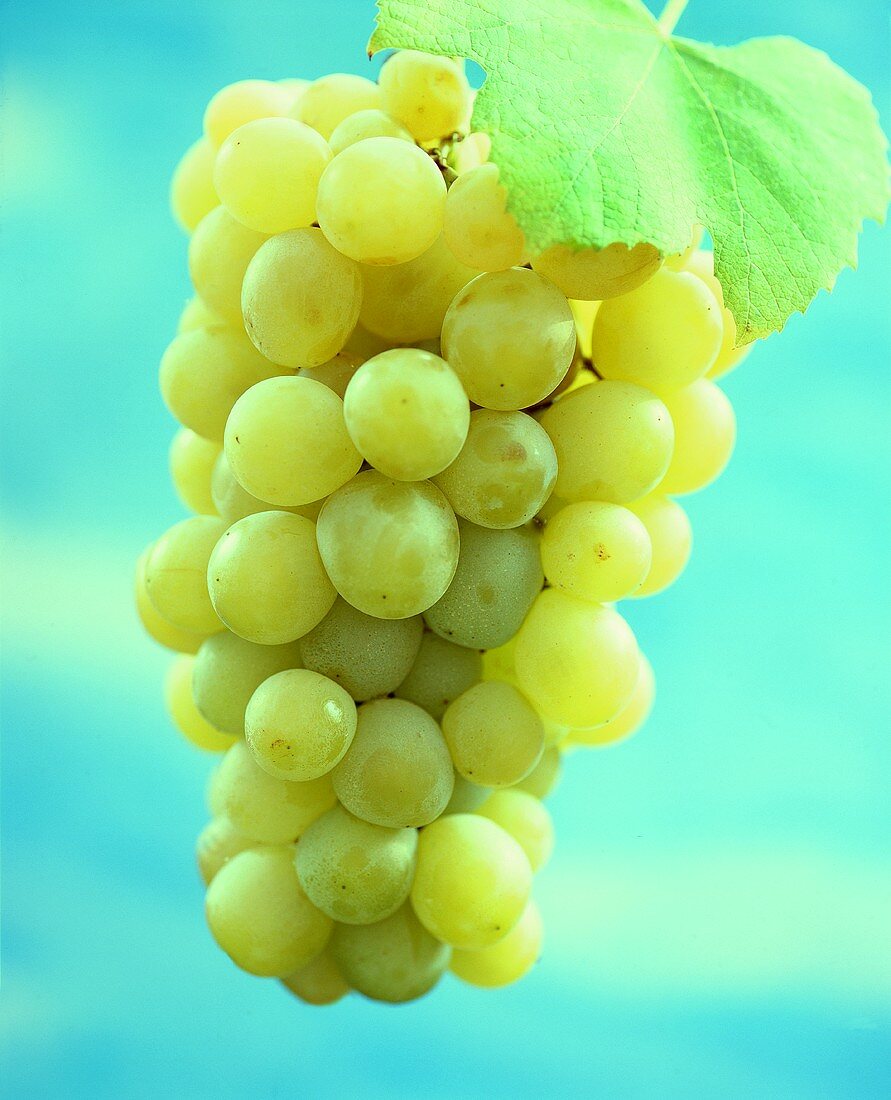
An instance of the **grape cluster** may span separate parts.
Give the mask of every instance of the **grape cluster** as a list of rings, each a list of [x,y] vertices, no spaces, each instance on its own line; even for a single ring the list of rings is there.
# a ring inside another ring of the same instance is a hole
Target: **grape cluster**
[[[660,592],[680,574],[690,553],[690,524],[674,496],[698,490],[720,474],[734,445],[734,413],[714,379],[739,362],[733,322],[697,233],[685,253],[663,259],[650,244],[529,253],[483,136],[468,129],[473,95],[459,62],[405,50],[386,61],[378,83],[341,73],[313,81],[245,81],[223,88],[206,108],[203,137],[187,151],[172,179],[172,210],[190,235],[189,266],[195,290],[160,366],[162,399],[181,426],[169,452],[173,483],[193,515],[173,526],[145,551],[138,564],[137,603],[144,625],[156,641],[178,652],[165,687],[169,712],[190,742],[223,756],[208,789],[212,819],[197,841],[210,932],[239,967],[280,980],[305,1002],[328,1004],[351,990],[394,1003],[422,996],[448,969],[470,984],[495,987],[519,979],[539,957],[543,929],[530,886],[551,853],[554,830],[542,801],[557,781],[562,753],[578,746],[612,744],[640,727],[653,703],[654,677],[615,601]]]

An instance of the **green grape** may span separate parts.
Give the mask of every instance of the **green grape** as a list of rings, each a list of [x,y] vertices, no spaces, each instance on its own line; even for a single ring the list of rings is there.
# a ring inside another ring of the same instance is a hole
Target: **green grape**
[[[239,482],[251,495],[274,504],[293,506],[320,500],[350,480],[360,468],[363,459],[348,435],[342,400],[323,383],[302,377],[280,377],[268,379],[254,386],[238,399],[228,419],[224,437],[226,454],[231,470]]]
[[[414,662],[406,676],[395,689],[396,696],[414,703],[426,710],[435,720],[440,721],[448,704],[482,678],[482,656],[475,651],[454,644],[429,631],[422,635]]]
[[[580,598],[597,602],[612,602],[632,594],[645,580],[651,565],[652,549],[648,532],[640,519],[623,506],[605,502],[583,501],[566,506],[550,519],[541,537],[541,559],[544,573],[550,584]]]
[[[409,129],[416,140],[422,143],[431,143],[463,129],[469,115],[471,100],[471,90],[465,75],[463,62],[414,50],[402,50],[391,56],[383,67],[379,76],[382,106]]]
[[[219,541],[209,561],[207,579],[210,596],[217,614],[229,629],[246,640],[265,645],[283,644],[300,638],[320,622],[332,607],[336,593],[324,570],[316,545],[315,525],[304,517],[271,510],[247,516],[230,527]]]
[[[485,273],[472,281],[456,295],[444,319],[442,334],[444,356],[459,376],[471,400],[480,406],[498,410],[515,410],[536,404],[552,392],[567,372],[572,361],[576,339],[574,321],[567,301],[557,288],[536,273],[522,268],[512,268],[506,271]]]
[[[204,131],[212,146],[217,150],[235,129],[255,119],[286,115],[294,97],[282,85],[263,80],[244,80],[226,86],[214,95],[207,106],[204,117]]]
[[[341,974],[328,949],[327,948],[299,970],[282,979],[283,984],[303,1002],[316,1006],[322,1006],[335,1003],[348,994],[351,989]]]
[[[458,176],[449,189],[446,202],[443,234],[448,247],[461,262],[480,271],[498,271],[522,265],[525,257],[525,238],[514,217],[506,209],[507,193],[500,183],[498,166],[491,164],[483,164]]]
[[[244,335],[227,326],[215,325],[183,333],[175,338],[165,352],[160,365],[160,389],[165,405],[179,422],[206,439],[222,443],[226,421],[235,402],[246,390],[260,381],[281,373],[279,369],[258,353]]]
[[[417,146],[394,137],[373,137],[349,146],[337,155],[324,171],[319,186],[317,202],[318,223],[327,238],[338,251],[358,262],[376,265],[400,264],[421,256],[441,234],[447,187],[435,162]]]
[[[255,842],[241,834],[225,816],[216,816],[208,823],[199,835],[196,844],[196,858],[200,874],[206,886],[209,884],[223,865],[240,852],[255,846]]]
[[[361,276],[357,265],[334,249],[317,228],[301,228],[270,238],[257,252],[245,273],[241,295],[242,312],[247,333],[260,352],[273,362],[292,368],[320,366],[342,350],[358,319],[362,294]]]
[[[655,697],[655,676],[650,662],[641,654],[639,676],[632,695],[625,707],[612,719],[603,725],[590,729],[570,729],[567,741],[572,745],[597,746],[604,746],[618,743],[635,733],[645,722],[652,708]]]
[[[292,115],[318,132],[326,140],[330,138],[337,127],[343,120],[357,112],[377,108],[380,104],[380,90],[375,83],[365,78],[351,74],[335,73],[320,78],[310,83],[292,109]]]
[[[330,149],[335,155],[360,141],[375,137],[390,137],[413,142],[412,136],[402,124],[382,110],[374,108],[370,108],[353,113],[340,122],[332,133],[329,141]]]
[[[426,624],[436,633],[459,645],[478,650],[493,649],[510,640],[516,633],[543,584],[537,533],[531,527],[497,531],[473,525],[462,520],[459,524],[460,550],[455,576],[445,594],[424,613]]]
[[[600,249],[590,248],[578,249],[564,245],[554,245],[532,260],[532,268],[556,285],[568,298],[587,301],[599,301],[625,295],[646,283],[654,276],[661,266],[661,258],[657,249],[649,243],[640,243],[629,249],[625,243],[617,242]]]
[[[332,921],[310,903],[297,878],[290,845],[246,849],[232,858],[219,870],[208,888],[206,899],[207,922],[216,942],[240,968],[259,976],[284,978],[308,963],[324,949],[331,935]]]
[[[249,494],[234,477],[224,449],[218,457],[211,474],[211,492],[216,510],[222,519],[230,526],[238,520],[259,512],[278,510],[300,515],[315,522],[324,502],[320,500],[304,505],[286,507],[263,501]]]
[[[675,445],[670,465],[658,488],[660,492],[679,494],[691,493],[703,488],[718,477],[729,461],[735,443],[736,423],[732,405],[724,393],[708,379],[700,380],[667,396],[665,402],[675,428]]]
[[[453,788],[453,768],[447,747],[438,724],[421,708],[402,699],[380,699],[359,706],[357,731],[349,751],[333,772],[334,789],[341,803],[354,815],[370,823],[395,828],[426,825],[438,817],[449,801]]]
[[[643,387],[627,382],[609,381],[587,386],[564,396],[544,412],[541,421],[555,448],[558,464],[555,492],[567,501],[598,500],[624,504],[642,497],[662,479],[670,462],[674,441],[674,430],[668,410],[661,400]]]
[[[188,147],[175,169],[170,186],[170,206],[175,219],[182,229],[188,233],[193,232],[199,223],[220,201],[214,186],[213,173],[216,151],[205,136]]]
[[[165,701],[171,720],[187,740],[196,747],[209,752],[223,752],[233,744],[234,738],[211,725],[198,710],[194,702],[192,688],[194,656],[184,654],[177,657],[170,667],[165,683]]]
[[[299,370],[298,376],[310,379],[322,383],[343,399],[349,382],[361,364],[364,360],[350,352],[342,351],[325,363],[313,368],[303,368]]]
[[[354,330],[343,349],[345,353],[356,357],[362,362],[392,347],[392,343],[365,329],[360,322]],[[367,286],[364,292],[362,307],[364,308],[368,291]],[[370,270],[388,270],[364,268],[363,273],[363,279]]]
[[[350,438],[363,458],[388,478],[403,481],[420,481],[439,473],[455,460],[466,439],[470,418],[469,402],[457,377],[445,361],[427,352],[412,348],[400,348],[384,352],[361,365],[348,385],[342,411]]]
[[[307,781],[327,774],[346,754],[356,730],[356,706],[347,692],[332,680],[306,669],[293,668],[275,673],[259,685],[251,697],[245,715],[246,742],[256,762],[268,773],[282,780]]]
[[[543,922],[534,900],[530,899],[520,919],[508,935],[496,943],[480,950],[457,950],[453,952],[450,969],[455,975],[469,984],[486,988],[502,987],[517,981],[527,973],[540,957],[543,937]]]
[[[327,616],[298,642],[304,666],[328,677],[344,687],[354,699],[361,701],[390,694],[408,674],[418,653],[423,631],[423,622],[419,615],[397,620],[386,620],[364,614],[338,596]]]
[[[198,329],[226,324],[223,320],[216,314],[197,295],[188,299],[178,321],[176,333],[178,335]]]
[[[190,276],[195,290],[213,312],[227,323],[240,329],[242,322],[241,297],[243,281],[250,262],[267,237],[235,220],[225,207],[220,205],[211,210],[197,226],[189,244],[188,259]]]
[[[593,329],[592,354],[599,374],[605,378],[637,383],[659,393],[672,391],[690,384],[706,373],[713,364],[721,347],[722,321],[720,304],[702,280],[689,273],[662,268],[642,287],[602,304],[597,313]]]
[[[296,868],[300,882],[313,904],[340,923],[364,925],[375,923],[393,914],[408,898],[414,873],[418,834],[415,828],[386,828],[360,820],[340,806],[336,806],[316,821],[301,838],[296,851]]]
[[[195,516],[177,523],[161,536],[154,545],[145,566],[145,590],[151,603],[162,617],[181,629],[194,634],[207,635],[222,629],[223,625],[215,613],[208,591],[206,575],[208,559],[225,529],[223,522],[215,517]]]
[[[456,460],[435,478],[435,482],[446,496],[456,513],[481,526],[498,529],[518,527],[532,519],[545,503],[558,477],[557,457],[547,433],[532,417],[520,412],[508,412],[479,409],[472,412],[466,441]]]
[[[454,814],[437,820],[421,832],[418,845],[417,868],[411,894],[412,905],[419,920],[436,939],[454,947],[475,950],[490,946],[506,936],[519,920],[530,897],[532,873],[528,859],[519,844],[495,822],[473,814]]]
[[[561,752],[554,746],[549,746],[544,751],[539,763],[525,778],[515,785],[513,789],[527,792],[540,799],[544,799],[553,792],[559,780],[562,768]]]
[[[328,574],[339,593],[357,609],[380,618],[402,619],[421,613],[439,599],[452,580],[457,565],[459,542],[457,521],[443,494],[429,482],[406,483],[389,480],[377,471],[362,472],[327,500],[319,516],[317,532],[319,550]]]
[[[656,492],[629,506],[633,512],[639,516],[649,533],[652,545],[652,560],[650,569],[644,582],[632,595],[636,598],[652,595],[670,586],[682,573],[689,559],[692,547],[692,531],[689,519],[681,506],[670,498]]]
[[[247,641],[227,630],[213,635],[203,643],[196,657],[193,675],[193,689],[195,702],[199,710],[216,728],[242,737],[245,730],[245,711],[250,698],[263,681],[276,673],[289,669],[299,668],[301,664],[299,650],[296,642],[285,645],[260,645]]]
[[[714,274],[714,258],[712,252],[707,250],[692,251],[684,268],[704,281],[720,305],[723,328],[721,346],[715,361],[706,373],[707,378],[715,379],[722,376],[740,364],[753,348],[753,342],[736,348],[737,326],[733,316],[724,304],[723,289]]]
[[[549,860],[554,848],[554,830],[550,815],[540,800],[528,792],[520,789],[495,790],[474,812],[495,822],[517,841],[523,849],[534,872],[541,870]]]
[[[261,844],[282,844],[295,842],[312,823],[337,802],[329,774],[306,782],[291,782],[272,777],[256,763],[244,741],[238,739],[225,755],[213,783],[214,811],[225,815],[242,834]]]
[[[208,777],[205,792],[205,801],[208,811],[212,818],[225,817],[224,796],[226,792],[221,781],[222,763],[212,769]]]
[[[538,763],[544,748],[544,730],[541,720],[532,707],[516,688],[510,684],[494,681],[477,684],[460,696],[447,709],[442,720],[442,730],[456,770],[466,779],[487,787],[508,787],[524,778]]]
[[[489,788],[477,785],[464,778],[460,773],[455,772],[455,783],[452,796],[443,812],[443,816],[449,814],[465,814],[474,812],[486,801],[490,794]]]
[[[422,926],[407,903],[385,920],[369,925],[336,924],[332,935],[330,953],[348,984],[365,996],[374,1000],[392,1003],[402,1003],[420,998],[437,984],[449,961],[452,950],[432,937]]]
[[[167,621],[155,608],[148,596],[146,585],[146,568],[154,543],[145,549],[138,559],[135,572],[135,603],[139,619],[149,636],[159,644],[174,651],[195,654],[207,635],[184,630]]]
[[[639,671],[639,652],[633,632],[623,618],[611,608],[580,601],[556,589],[545,589],[537,598],[519,633],[515,656],[516,672],[520,687],[543,716],[559,724],[576,727],[589,727],[603,723],[615,716],[631,697]]]
[[[221,450],[218,442],[205,439],[188,428],[181,428],[174,437],[169,450],[169,463],[171,476],[177,495],[186,507],[197,513],[209,515],[216,515],[210,487],[212,470]]]
[[[457,293],[479,274],[478,270],[464,265],[451,253],[441,234],[428,249],[419,256],[405,263],[383,266],[365,265],[362,269],[364,292],[360,316],[361,323],[367,330],[383,339],[398,343],[417,343],[423,340],[438,338],[449,306]],[[369,349],[368,358],[389,346],[384,344],[376,350]]]
[[[251,121],[232,132],[221,147],[216,159],[213,179],[220,200],[232,216],[242,224],[262,234],[275,234],[312,225],[316,218],[316,196],[321,175],[333,155],[324,139],[312,128],[291,118],[273,117]]]

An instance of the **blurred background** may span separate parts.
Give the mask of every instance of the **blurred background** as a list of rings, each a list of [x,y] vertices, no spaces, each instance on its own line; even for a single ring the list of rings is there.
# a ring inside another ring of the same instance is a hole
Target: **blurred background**
[[[321,1011],[301,1005],[277,985],[236,972],[206,932],[191,845],[205,818],[203,791],[211,761],[183,742],[166,721],[159,686],[169,658],[142,635],[130,605],[132,564],[144,545],[182,515],[165,470],[173,424],[156,393],[156,367],[188,292],[184,241],[167,213],[166,184],[180,154],[199,133],[205,101],[233,79],[370,71],[364,49],[373,21],[372,0],[5,1],[0,7],[3,71],[2,199],[3,773],[2,1089],[7,1096],[641,1096],[874,1097],[891,1095],[891,780],[889,343],[890,233],[867,225],[859,264],[726,381],[739,418],[738,452],[720,484],[686,501],[695,527],[695,553],[684,578],[667,594],[628,605],[627,613],[658,674],[658,706],[644,733],[618,748],[575,753],[552,802],[559,847],[537,890],[549,931],[544,959],[523,983],[501,992],[474,991],[449,980],[419,1005],[389,1009],[355,998]],[[692,0],[679,32],[726,44],[757,34],[793,34],[822,49],[871,88],[889,126],[888,10],[880,0]]]

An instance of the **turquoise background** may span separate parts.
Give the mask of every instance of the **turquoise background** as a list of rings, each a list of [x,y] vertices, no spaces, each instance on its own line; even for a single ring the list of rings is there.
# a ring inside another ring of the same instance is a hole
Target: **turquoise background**
[[[2,11],[4,163],[2,187],[3,339],[3,799],[2,1090],[7,1097],[330,1096],[880,1097],[891,1094],[891,841],[889,715],[889,234],[867,226],[859,268],[753,355],[726,383],[740,418],[737,454],[719,486],[687,501],[697,537],[691,567],[672,591],[626,611],[658,673],[659,703],[647,730],[623,747],[574,755],[551,805],[558,828],[558,853],[537,886],[549,933],[544,959],[522,984],[498,993],[469,990],[449,980],[418,1006],[387,1009],[356,998],[322,1011],[301,1006],[276,984],[242,976],[214,946],[204,926],[191,845],[204,820],[203,791],[209,764],[168,726],[159,692],[168,657],[140,635],[131,610],[131,564],[145,543],[182,515],[166,477],[166,447],[174,427],[156,392],[156,367],[188,291],[184,241],[167,215],[166,183],[180,152],[198,133],[205,100],[233,79],[364,71],[371,2],[202,0],[56,3],[5,0]],[[875,0],[692,1],[682,33],[726,43],[751,35],[788,32],[822,48],[872,89],[889,120],[888,8]]]

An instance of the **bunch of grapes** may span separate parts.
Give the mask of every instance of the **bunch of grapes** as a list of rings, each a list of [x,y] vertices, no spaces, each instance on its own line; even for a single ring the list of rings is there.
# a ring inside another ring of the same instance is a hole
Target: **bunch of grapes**
[[[210,822],[197,841],[208,923],[217,943],[247,972],[278,979],[308,1003],[332,1003],[351,989],[381,1001],[408,1001],[429,991],[447,969],[476,986],[500,986],[520,978],[539,957],[543,929],[530,887],[552,850],[553,826],[542,801],[554,786],[567,749],[612,744],[640,727],[653,703],[653,673],[615,602],[659,592],[678,576],[690,555],[691,527],[675,497],[704,487],[724,469],[734,442],[733,410],[714,380],[738,362],[734,324],[696,232],[685,254],[663,258],[648,244],[530,254],[482,134],[469,131],[473,95],[460,62],[404,50],[386,61],[378,83],[341,73],[313,81],[245,81],[225,87],[208,104],[202,138],[185,153],[172,182],[173,212],[190,235],[189,267],[195,290],[160,366],[162,399],[181,426],[171,448],[172,481],[193,516],[174,525],[144,552],[138,566],[137,601],[144,624],[156,641],[178,652],[165,689],[172,719],[192,743],[224,755],[209,784]]]

